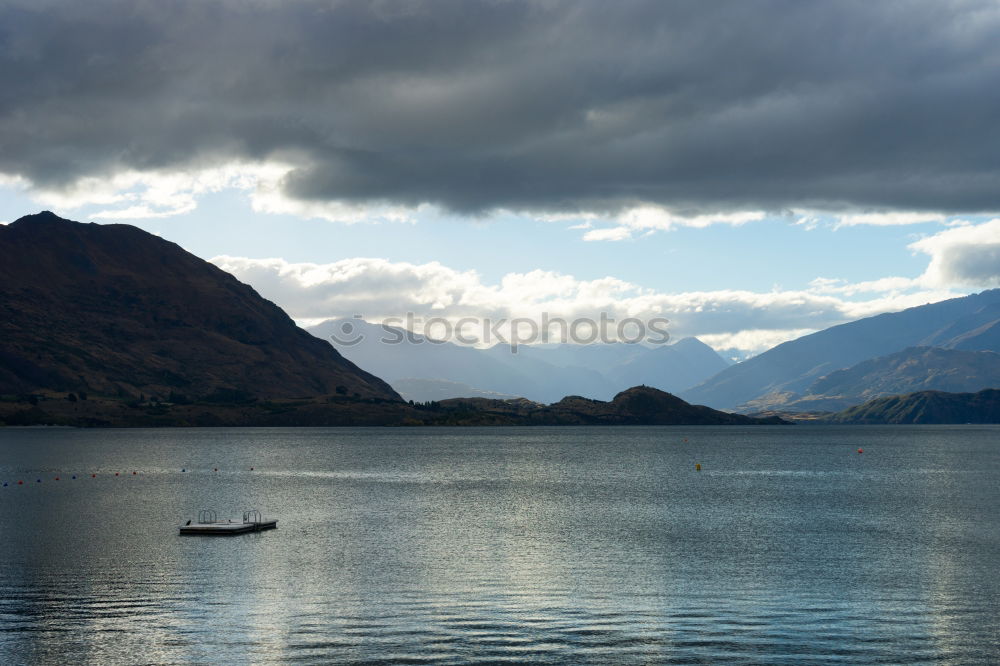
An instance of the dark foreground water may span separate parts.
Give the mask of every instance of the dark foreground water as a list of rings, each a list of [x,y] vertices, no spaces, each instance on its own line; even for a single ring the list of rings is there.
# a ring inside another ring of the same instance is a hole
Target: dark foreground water
[[[1000,427],[793,427],[414,429],[0,430],[0,530],[0,664],[465,662],[656,663],[1000,663]],[[278,530],[228,538],[178,537],[177,527],[203,507],[236,518],[248,507],[280,520]]]

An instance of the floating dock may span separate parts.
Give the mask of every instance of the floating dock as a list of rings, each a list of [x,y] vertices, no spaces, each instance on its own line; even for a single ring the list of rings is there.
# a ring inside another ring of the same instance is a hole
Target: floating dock
[[[200,510],[197,522],[188,521],[185,525],[180,526],[179,535],[230,536],[244,533],[275,529],[277,525],[277,520],[264,520],[259,512],[254,510],[244,512],[242,522],[236,522],[229,520],[219,520],[214,510]]]

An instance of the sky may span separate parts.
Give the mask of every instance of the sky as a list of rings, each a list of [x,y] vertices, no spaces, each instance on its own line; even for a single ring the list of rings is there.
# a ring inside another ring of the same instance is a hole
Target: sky
[[[473,318],[668,318],[674,339],[692,334],[736,359],[833,324],[1000,286],[1000,3],[955,0],[810,3],[794,1],[640,2],[359,2],[179,0],[168,2],[1,0],[0,5],[0,222],[45,209],[78,221],[135,224],[233,272],[304,324],[359,314],[372,322],[413,313],[416,320]]]

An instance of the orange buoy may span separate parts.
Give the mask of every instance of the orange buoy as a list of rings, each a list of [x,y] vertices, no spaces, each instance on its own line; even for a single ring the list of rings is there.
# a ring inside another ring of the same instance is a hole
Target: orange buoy
[[[701,466],[699,462],[695,467],[696,471],[701,471]]]

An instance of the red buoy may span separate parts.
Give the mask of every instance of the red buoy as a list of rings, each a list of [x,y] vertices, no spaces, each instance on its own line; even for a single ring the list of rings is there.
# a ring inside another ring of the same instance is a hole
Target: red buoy
[[[115,476],[119,476],[119,473],[117,472],[116,471]]]
[[[862,448],[858,448],[857,451],[857,453],[861,454],[863,453],[863,449]]]
[[[23,480],[19,480],[18,483],[18,485],[23,485]]]
[[[135,471],[134,470],[132,474],[135,475],[138,473]]]
[[[91,478],[96,478],[96,474],[91,474]]]

